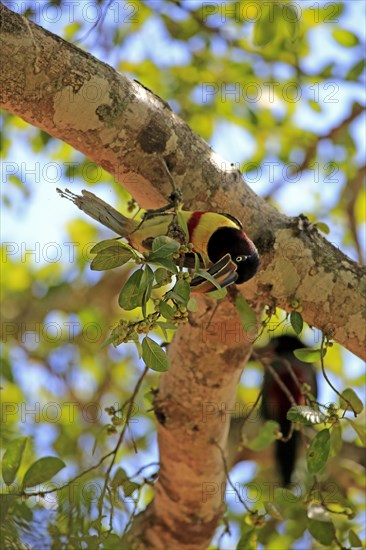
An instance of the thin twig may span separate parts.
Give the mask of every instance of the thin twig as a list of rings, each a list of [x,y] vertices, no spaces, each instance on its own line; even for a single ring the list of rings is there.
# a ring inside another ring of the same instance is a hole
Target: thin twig
[[[345,516],[349,519],[352,519],[353,515],[349,513],[345,510],[341,511],[336,511],[328,507],[324,498],[323,492],[321,490],[321,486],[317,476],[314,474],[314,482],[309,492],[309,497],[314,489],[319,497],[320,502],[323,508],[329,513],[338,515]],[[334,530],[334,540],[340,549],[344,550],[344,546],[337,537],[335,527]]]
[[[103,502],[107,488],[110,476],[111,471],[114,465],[116,459],[117,453],[123,441],[128,425],[131,416],[133,411],[134,400],[138,393],[144,378],[148,371],[148,367],[146,367],[137,382],[133,392],[131,398],[128,409],[126,415],[126,420],[116,445],[114,449],[111,454],[112,455],[112,459],[109,465],[106,473],[103,487],[101,495],[99,499],[98,506],[99,517],[102,517]]]
[[[259,393],[254,403],[247,414],[243,417],[243,425],[248,420],[252,413],[255,409],[259,402],[262,397],[263,393],[263,388]]]
[[[322,372],[325,379],[328,384],[332,389],[341,399],[341,404],[343,399],[343,402],[344,400],[353,412],[355,417],[357,417],[357,414],[353,406],[348,399],[343,396],[333,385],[329,379],[327,375],[325,370],[323,352],[325,348],[324,347],[327,338],[325,334],[323,332],[322,339],[320,352],[320,356],[321,366]]]
[[[140,498],[142,487],[140,487],[138,491],[138,494],[136,499],[134,502],[134,506],[127,523],[126,524],[124,530],[122,534],[122,540],[123,538],[129,529],[136,514],[136,512]]]
[[[173,193],[176,193],[181,194],[181,191],[177,189],[174,179],[169,169],[165,160],[165,159],[162,158],[161,161],[165,171],[171,184],[173,191]]]
[[[224,516],[222,519],[224,526],[224,528],[218,539],[218,544],[217,542],[218,549],[220,546],[221,541],[226,534],[229,536],[231,536],[230,526],[228,518]]]
[[[292,367],[291,362],[284,358],[281,358],[280,361],[282,362],[286,369],[289,373],[299,391],[302,393],[302,385],[299,380]]]
[[[107,486],[108,496],[109,494],[111,508],[109,522],[109,532],[112,532],[113,530],[113,519],[114,511],[113,496],[110,488],[108,487]]]
[[[218,443],[214,440],[211,442],[219,449],[221,456],[227,481],[235,493],[238,498],[239,501],[250,514],[254,514],[254,512],[250,509],[242,498],[239,492],[231,480],[227,464],[226,458],[222,449]]]
[[[107,0],[106,4],[107,5],[103,6],[102,11],[100,15],[87,32],[78,39],[73,42],[74,44],[78,44],[84,40],[86,40],[89,36],[96,28],[102,24],[107,14],[107,12],[114,0]]]
[[[134,478],[140,475],[142,471],[148,468],[148,467],[155,466],[160,466],[160,462],[152,462],[150,463],[145,465],[139,468],[134,474],[130,476],[130,479]]]
[[[285,394],[289,400],[292,406],[296,406],[297,404],[295,399],[291,392],[288,389],[286,385],[285,385],[276,371],[271,365],[265,365],[265,366],[272,376],[275,381]]]
[[[63,490],[68,487],[73,483],[88,473],[98,468],[108,458],[114,453],[114,449],[101,458],[98,463],[92,466],[80,473],[63,485],[59,487],[54,487],[53,489],[37,491],[38,492],[28,492],[24,491],[20,493],[11,493],[16,495],[14,496],[24,497],[41,496]]]
[[[285,394],[289,400],[292,406],[297,406],[296,400],[285,384],[284,384],[279,375],[274,368],[265,361],[255,352],[253,352],[253,356],[261,363],[263,367],[269,371],[272,376],[274,380]],[[289,432],[287,436],[282,435],[282,436],[279,440],[284,442],[288,442],[292,437],[294,430],[294,423],[291,422],[290,428]],[[263,389],[261,393],[258,397],[262,395]]]
[[[290,172],[288,179],[292,178],[298,174],[302,174],[305,170],[309,169],[311,160],[315,157],[317,148],[320,141],[333,139],[342,131],[346,128],[364,111],[365,107],[356,105],[349,116],[348,116],[334,127],[327,132],[323,134],[315,136],[313,142],[309,145],[302,163],[296,167],[296,169]],[[282,187],[286,182],[283,178],[274,183],[271,189],[264,198],[267,200],[271,198],[271,196],[282,188]]]

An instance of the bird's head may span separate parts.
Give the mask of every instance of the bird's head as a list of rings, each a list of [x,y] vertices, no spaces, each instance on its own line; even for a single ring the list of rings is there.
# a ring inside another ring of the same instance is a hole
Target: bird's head
[[[224,255],[229,253],[232,259],[237,266],[238,279],[234,283],[241,284],[252,278],[258,270],[260,262],[258,252],[253,242],[251,241],[243,230],[232,227],[225,226],[217,229],[211,236],[207,245],[207,250],[209,258],[214,263],[220,260]]]

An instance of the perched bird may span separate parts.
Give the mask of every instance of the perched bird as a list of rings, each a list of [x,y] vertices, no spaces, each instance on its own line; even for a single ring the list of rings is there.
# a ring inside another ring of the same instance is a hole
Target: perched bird
[[[193,252],[199,255],[201,263],[223,288],[233,283],[241,284],[247,281],[255,275],[259,267],[259,255],[254,244],[245,233],[241,224],[237,219],[230,215],[211,212],[195,212],[180,210],[181,214],[188,228],[189,241],[193,246]],[[62,196],[69,199],[88,215],[127,240],[132,247],[141,252],[151,250],[151,245],[154,238],[168,234],[169,226],[173,220],[174,212],[148,211],[142,222],[126,217],[91,192],[83,190],[81,195],[77,195],[67,190],[63,191],[56,189]],[[191,286],[201,292],[207,292],[216,288],[211,283],[197,276],[192,282]],[[186,254],[185,267],[194,267],[194,260],[193,255]]]
[[[292,396],[296,404],[305,405],[305,399],[301,391],[302,384],[306,383],[311,388],[310,392],[316,399],[317,395],[317,384],[316,373],[313,365],[299,361],[293,354],[294,350],[305,347],[298,338],[291,336],[283,336],[272,339],[267,349],[273,354],[271,366]],[[265,369],[262,391],[262,398],[261,413],[266,420],[273,420],[278,422],[284,438],[289,436],[292,421],[287,420],[287,413],[292,404],[289,398],[271,373],[269,369]],[[276,466],[284,487],[290,484],[301,442],[301,435],[298,431],[294,430],[291,437],[287,442],[279,440],[275,442],[275,454]],[[290,363],[292,371],[298,380],[297,384],[288,367]]]

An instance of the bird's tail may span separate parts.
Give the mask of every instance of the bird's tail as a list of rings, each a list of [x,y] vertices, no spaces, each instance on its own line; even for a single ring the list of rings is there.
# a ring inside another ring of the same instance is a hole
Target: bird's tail
[[[86,190],[82,190],[82,195],[75,194],[66,188],[64,191],[56,189],[61,196],[70,200],[82,211],[92,218],[110,229],[122,237],[126,237],[136,229],[138,222],[132,219],[126,217],[120,213],[107,203],[92,193]]]
[[[291,438],[286,442],[280,440],[276,441],[276,448],[275,452],[277,469],[280,475],[284,487],[288,486],[291,483],[292,475],[294,471],[298,453],[301,442],[299,431],[293,431]],[[280,423],[281,431],[286,438],[287,436],[290,423],[288,421],[285,423]]]

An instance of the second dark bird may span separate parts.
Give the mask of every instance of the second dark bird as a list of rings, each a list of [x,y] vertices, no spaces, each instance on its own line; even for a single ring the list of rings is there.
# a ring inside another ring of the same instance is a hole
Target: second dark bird
[[[272,339],[268,347],[273,357],[271,365],[298,405],[304,405],[305,401],[299,387],[294,380],[286,365],[286,361],[290,362],[291,367],[299,382],[300,386],[305,383],[309,385],[313,396],[317,398],[317,385],[316,372],[313,364],[301,362],[293,356],[293,351],[304,347],[303,343],[297,338],[292,336],[283,336]],[[279,423],[281,432],[285,438],[290,434],[291,421],[287,420],[287,412],[292,406],[289,398],[267,368],[264,374],[261,411],[263,416],[267,420],[273,420]],[[286,486],[290,484],[295,467],[301,443],[301,435],[299,431],[294,430],[291,438],[287,442],[279,440],[275,442],[275,454],[276,466],[283,485]]]

